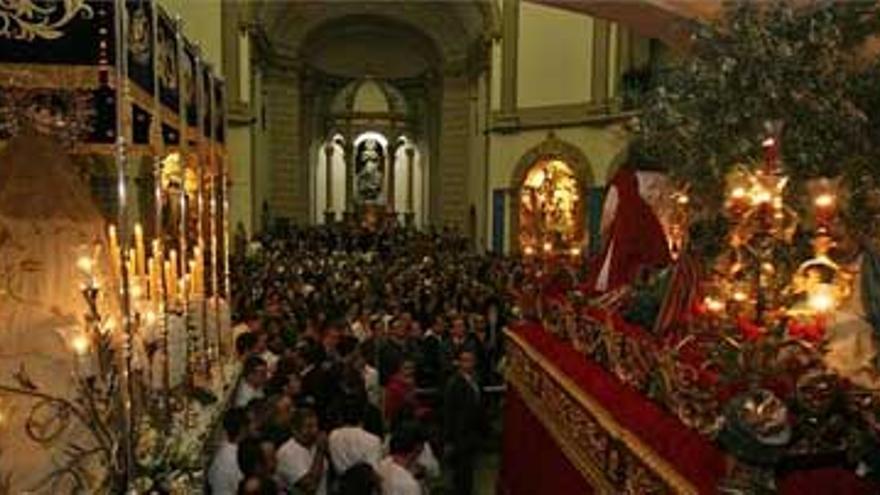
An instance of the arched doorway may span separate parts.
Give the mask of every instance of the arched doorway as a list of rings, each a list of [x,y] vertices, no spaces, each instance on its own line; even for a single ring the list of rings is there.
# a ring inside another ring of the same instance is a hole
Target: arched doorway
[[[569,252],[573,249],[580,249],[584,241],[584,207],[583,188],[580,184],[572,166],[561,159],[539,159],[530,167],[520,188],[519,197],[519,230],[518,241],[520,249],[526,253],[541,251],[564,251]]]
[[[312,203],[313,221],[318,223],[364,215],[369,211],[371,218],[385,216],[420,226],[426,210],[424,189],[427,178],[420,148],[415,140],[421,127],[414,122],[413,113],[402,92],[387,80],[368,77],[348,82],[330,98],[325,124],[329,136],[319,146],[320,150],[315,157],[312,179]]]
[[[511,227],[509,242],[510,249],[526,253],[535,253],[541,251],[563,252],[570,253],[574,250],[584,250],[587,246],[587,212],[586,199],[589,188],[593,183],[592,169],[584,153],[576,146],[557,138],[551,131],[544,140],[524,154],[518,161],[511,178],[509,219]]]

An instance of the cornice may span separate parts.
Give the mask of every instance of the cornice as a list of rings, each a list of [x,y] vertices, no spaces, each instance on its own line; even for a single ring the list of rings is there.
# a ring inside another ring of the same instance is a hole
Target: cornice
[[[587,103],[583,104],[559,105],[555,106],[518,108],[514,113],[507,113],[496,111],[492,113],[490,127],[487,131],[494,133],[514,133],[522,131],[587,126],[604,125],[628,120],[640,114],[638,110],[621,110],[617,105],[607,103],[601,104]]]
[[[253,124],[255,121],[255,116],[252,108],[250,105],[240,102],[233,102],[229,104],[228,113],[228,120],[231,127],[239,127]]]

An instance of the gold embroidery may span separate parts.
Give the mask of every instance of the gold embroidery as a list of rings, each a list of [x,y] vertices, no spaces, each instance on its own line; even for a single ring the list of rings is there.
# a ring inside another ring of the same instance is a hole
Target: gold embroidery
[[[590,484],[602,493],[661,494],[670,493],[697,494],[697,489],[668,463],[636,436],[621,426],[607,410],[582,390],[530,345],[512,331],[506,334],[512,344],[509,349],[508,379],[521,395],[525,403],[552,435],[565,455],[579,470]]]
[[[90,20],[93,16],[93,9],[82,0],[67,0],[63,2],[46,2],[38,3],[33,0],[0,0],[0,38],[28,41],[32,41],[36,39],[53,40],[64,36],[62,28],[80,14]]]
[[[66,89],[74,88],[81,89],[96,89],[101,87],[100,73],[102,69],[96,66],[26,64],[14,64],[2,63],[0,67],[0,79],[4,86],[33,88]],[[2,24],[2,11],[0,11],[0,24]]]

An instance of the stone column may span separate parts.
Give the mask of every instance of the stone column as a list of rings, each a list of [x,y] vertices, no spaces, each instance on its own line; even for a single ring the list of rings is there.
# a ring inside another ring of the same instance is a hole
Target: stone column
[[[294,70],[283,67],[271,66],[266,81],[266,127],[268,134],[268,159],[272,166],[269,205],[274,216],[307,223],[309,219],[309,200],[308,167],[304,166],[301,154],[301,99],[299,74]]]
[[[349,136],[346,141],[344,146],[345,154],[344,159],[345,169],[346,201],[346,210],[344,213],[344,220],[347,222],[351,221],[355,212],[353,184],[354,180],[355,156],[353,142],[349,131]]]
[[[335,222],[335,214],[333,210],[334,201],[333,192],[333,164],[334,146],[332,142],[329,142],[324,145],[325,165],[325,183],[326,187],[325,198],[325,209],[324,211],[325,223],[329,224]]]
[[[399,141],[392,144],[389,144],[387,152],[387,176],[388,184],[386,198],[387,209],[392,218],[396,218],[397,211],[396,210],[396,174],[397,152],[399,145]]]
[[[443,92],[440,108],[439,137],[437,148],[442,150],[430,164],[432,170],[431,197],[436,203],[432,205],[431,211],[432,223],[438,226],[447,226],[462,229],[467,225],[468,212],[467,178],[470,165],[471,154],[469,149],[472,120],[469,113],[470,105],[470,79],[467,75],[445,74],[443,80]]]
[[[407,225],[410,226],[414,225],[415,214],[414,207],[414,159],[415,151],[412,146],[408,146],[405,148],[407,172],[407,210],[405,214],[405,220]]]

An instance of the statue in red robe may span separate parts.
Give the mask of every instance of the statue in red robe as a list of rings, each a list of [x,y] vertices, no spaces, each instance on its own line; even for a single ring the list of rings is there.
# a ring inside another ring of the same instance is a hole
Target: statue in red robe
[[[671,260],[667,238],[657,214],[640,191],[640,180],[635,170],[623,168],[616,174],[610,183],[603,219],[608,222],[604,246],[599,256],[593,260],[588,281],[588,291],[593,292],[602,292],[611,291],[633,283],[644,270],[660,268],[669,264]]]

